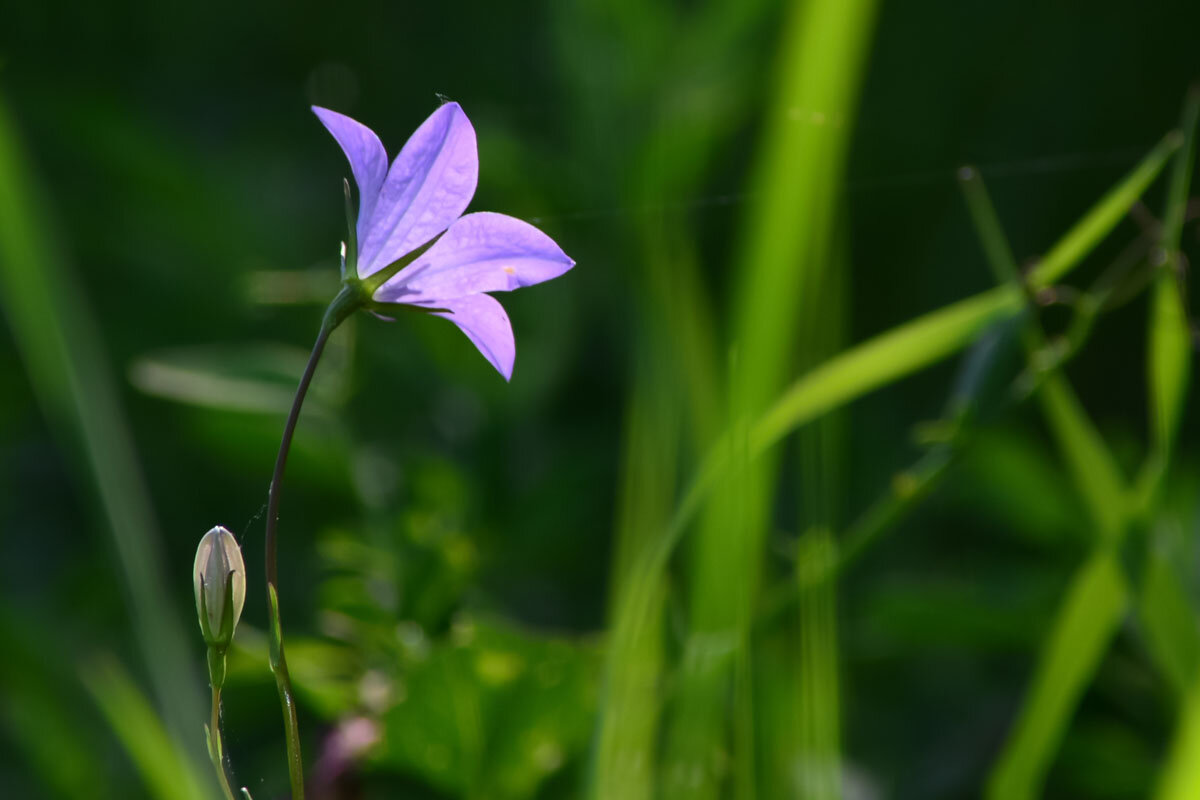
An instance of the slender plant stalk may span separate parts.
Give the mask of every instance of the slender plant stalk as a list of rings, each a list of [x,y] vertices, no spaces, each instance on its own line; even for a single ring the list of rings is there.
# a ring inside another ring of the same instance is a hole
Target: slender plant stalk
[[[223,746],[220,731],[220,688],[214,685],[211,692],[211,715],[209,729],[209,751],[224,797],[228,800],[237,800],[231,787],[225,765]]]
[[[279,694],[284,720],[292,800],[304,800],[303,768],[296,706],[284,652],[278,599],[277,532],[282,479],[299,415],[317,366],[329,337],[339,324],[361,304],[361,294],[346,286],[335,298],[325,313],[320,330],[301,378],[285,425],[270,485],[265,535],[265,566],[271,634],[270,662]]]

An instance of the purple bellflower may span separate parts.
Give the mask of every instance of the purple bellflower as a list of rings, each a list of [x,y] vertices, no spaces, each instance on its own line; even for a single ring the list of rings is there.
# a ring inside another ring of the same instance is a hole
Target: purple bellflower
[[[464,213],[475,191],[479,172],[475,130],[457,102],[444,103],[413,133],[389,167],[385,150],[376,133],[347,116],[314,105],[313,111],[344,150],[359,192],[357,220],[351,225],[349,246],[343,255],[343,281],[358,290],[367,308],[381,312],[401,304],[446,318],[455,323],[505,379],[510,380],[516,352],[512,327],[504,308],[488,292],[509,291],[560,276],[575,264],[552,239],[530,224],[496,212]]]

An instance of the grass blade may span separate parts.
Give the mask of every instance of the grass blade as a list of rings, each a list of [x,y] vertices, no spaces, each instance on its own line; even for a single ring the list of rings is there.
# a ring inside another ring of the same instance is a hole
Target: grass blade
[[[1192,88],[1185,105],[1181,125],[1185,143],[1174,159],[1169,183],[1161,237],[1161,263],[1153,291],[1148,335],[1147,372],[1152,450],[1146,469],[1144,500],[1149,503],[1155,498],[1170,461],[1173,443],[1179,427],[1190,377],[1192,344],[1182,288],[1183,268],[1180,247],[1192,176],[1194,171],[1197,121],[1200,116],[1200,86]]]
[[[648,800],[654,797],[658,721],[660,716],[664,658],[662,625],[666,590],[665,574],[634,570],[641,549],[670,515],[669,499],[674,487],[679,431],[670,383],[664,371],[647,362],[652,358],[647,353],[636,377],[627,417],[617,528],[617,548],[613,570],[613,617],[616,625],[621,625],[621,598],[631,595],[648,597],[647,606],[638,611],[646,615],[632,636],[611,638],[606,658],[609,665],[599,719],[591,787],[591,797]]]
[[[793,430],[874,390],[938,362],[963,348],[991,323],[1018,311],[1021,306],[1020,292],[1004,287],[977,295],[921,317],[841,353],[797,380],[759,419],[751,434],[751,452],[753,456],[774,445]]]
[[[1092,249],[1110,233],[1163,169],[1170,157],[1182,145],[1182,137],[1178,131],[1172,131],[1118,184],[1112,189],[1059,240],[1034,268],[1027,279],[1033,289],[1044,288],[1055,283],[1083,259]]]
[[[1139,615],[1149,651],[1166,679],[1182,698],[1187,694],[1189,686],[1194,683],[1200,661],[1200,640],[1194,611],[1185,585],[1177,572],[1178,559],[1173,557],[1170,541],[1159,541],[1167,537],[1163,536],[1151,540],[1143,569],[1139,602]]]
[[[875,0],[816,0],[792,6],[782,35],[779,80],[756,163],[743,240],[737,257],[733,341],[737,357],[730,371],[730,405],[740,413],[730,422],[758,414],[782,388],[792,356],[802,302],[820,288],[834,226],[834,210],[875,15]],[[738,701],[732,725],[734,757],[733,797],[748,800],[757,795],[752,690],[748,685],[754,670],[747,648],[772,492],[774,465],[766,458],[749,469],[737,469],[737,462],[751,462],[753,446],[740,432],[724,441],[737,476],[718,490],[700,527],[690,561],[689,635],[667,735],[664,797],[719,797],[726,778],[716,755],[729,748],[728,696],[734,689]]]
[[[1042,649],[1031,686],[1023,700],[1022,710],[988,782],[988,798],[1021,798],[1038,796],[1045,775],[1055,756],[1079,700],[1091,680],[1122,617],[1127,602],[1124,578],[1113,552],[1127,521],[1126,491],[1115,462],[1060,370],[1051,367],[1038,387],[1038,399],[1067,468],[1098,531],[1093,557],[1075,574],[1067,596],[1058,611],[1056,623]],[[1024,292],[1012,253],[987,192],[977,173],[969,169],[960,172],[964,193],[984,249],[994,273],[1016,291]],[[1024,337],[1031,362],[1045,346],[1045,336],[1032,316]]]
[[[112,657],[98,657],[82,668],[82,680],[141,774],[150,796],[159,800],[206,800],[209,796],[188,757],[176,747],[174,739],[168,735],[154,710],[123,668]],[[197,727],[203,727],[203,720],[197,720]]]
[[[28,161],[6,107],[0,97],[0,304],[12,329],[39,402],[64,445],[80,455],[82,473],[94,483],[123,572],[136,638],[169,732],[194,744],[194,757],[200,760],[202,736],[196,724],[205,718],[199,692],[200,682],[191,664],[179,620],[174,617],[162,579],[162,555],[149,500],[119,400],[90,310],[57,245],[58,238],[42,218],[33,176],[26,171]]]
[[[800,752],[805,768],[800,776],[801,786],[800,796],[809,800],[836,800],[842,796],[840,752],[840,722],[836,616],[836,586],[834,565],[837,561],[836,544],[827,530],[815,529],[804,539],[797,563],[797,581],[800,586],[800,649],[799,674],[802,710],[800,733]]]
[[[1156,280],[1150,322],[1148,372],[1153,450],[1147,463],[1144,499],[1148,506],[1158,501],[1182,414],[1191,370],[1191,344],[1181,288],[1182,264],[1180,246],[1195,158],[1197,126],[1200,119],[1200,85],[1189,92],[1183,114],[1184,147],[1176,158],[1169,187],[1162,234],[1163,268]],[[1169,560],[1153,546],[1147,560],[1147,575],[1142,612],[1151,649],[1177,686],[1183,685],[1185,701],[1156,796],[1161,800],[1200,798],[1200,675],[1197,671],[1200,647],[1193,607]]]
[[[1102,541],[1115,542],[1123,531],[1127,514],[1127,493],[1113,457],[1065,379],[1057,373],[1048,377],[1039,390],[1039,399],[1049,426],[1075,485],[1082,497]]]
[[[986,795],[989,800],[1023,800],[1040,796],[1040,787],[1082,694],[1099,664],[1124,615],[1128,598],[1126,582],[1114,554],[1108,550],[1095,553],[1075,575],[1054,623],[1034,679],[1008,742],[988,781]]]
[[[1200,752],[1200,683],[1194,683],[1187,695],[1177,730],[1171,743],[1165,767],[1155,796],[1157,800],[1200,800],[1200,761],[1194,755]]]
[[[1102,537],[1114,541],[1122,527],[1126,509],[1123,482],[1114,460],[1060,371],[1055,368],[1044,378],[1038,393],[1047,421],[1075,483]],[[960,171],[960,184],[989,265],[1000,282],[1019,292],[1025,292],[1016,261],[979,173],[969,166]],[[1045,338],[1036,322],[1030,322],[1023,338],[1032,360],[1045,345]],[[1076,234],[1070,232],[1064,242]]]

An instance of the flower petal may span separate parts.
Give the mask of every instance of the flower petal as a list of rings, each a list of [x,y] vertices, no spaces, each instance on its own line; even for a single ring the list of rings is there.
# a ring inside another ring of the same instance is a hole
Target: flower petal
[[[515,357],[515,343],[510,321],[504,309],[498,301],[486,294],[475,294],[429,305],[445,309],[447,313],[438,312],[435,316],[440,316],[454,322],[507,381],[511,379]]]
[[[430,249],[386,282],[376,293],[376,298],[383,301],[412,303],[441,300],[492,291],[509,291],[558,277],[573,267],[574,263],[553,240],[534,226],[510,216],[489,212],[477,212],[460,217]]]
[[[312,110],[341,146],[348,160],[359,191],[359,212],[356,228],[358,240],[362,241],[368,223],[374,211],[379,193],[387,173],[387,154],[377,135],[367,127],[345,115],[313,105]]]
[[[478,161],[475,131],[458,103],[446,103],[436,110],[411,136],[393,163],[380,190],[378,202],[364,236],[360,233],[358,275],[364,278],[385,267],[442,232],[465,210],[475,191],[478,174]]]

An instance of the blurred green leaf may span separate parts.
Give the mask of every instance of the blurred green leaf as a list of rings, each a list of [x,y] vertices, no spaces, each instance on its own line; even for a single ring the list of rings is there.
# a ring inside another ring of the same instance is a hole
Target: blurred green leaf
[[[114,731],[140,772],[150,795],[158,800],[204,800],[216,797],[215,782],[202,780],[193,764],[175,743],[140,690],[116,660],[109,656],[96,656],[81,667],[81,678]],[[196,737],[203,738],[203,718],[196,721]]]
[[[325,307],[339,291],[340,285],[336,269],[331,268],[299,270],[259,270],[247,274],[243,281],[245,296],[250,302],[261,305],[311,305]]]
[[[0,96],[0,303],[11,327],[39,401],[55,433],[79,462],[78,469],[95,487],[119,559],[130,608],[130,618],[168,730],[183,741],[196,763],[203,763],[203,738],[195,723],[206,718],[199,698],[201,685],[182,632],[192,628],[181,626],[164,585],[162,551],[149,498],[115,382],[109,372],[101,335],[88,304],[62,250],[61,238],[44,217],[46,207],[4,100]]]
[[[539,636],[498,622],[469,619],[459,618],[447,639],[436,644],[425,660],[392,677],[397,683],[397,702],[383,717],[385,732],[381,746],[370,761],[377,767],[399,768],[417,775],[440,789],[457,795],[503,799],[532,797],[546,779],[582,755],[592,729],[597,690],[598,650],[589,646],[556,637]]]
[[[285,413],[290,409],[295,390],[308,358],[308,351],[287,345],[199,346],[146,354],[130,364],[129,373],[132,384],[149,395],[198,406],[232,411]],[[331,379],[337,356],[328,365],[324,361],[313,383],[305,411],[319,411],[338,405],[338,388]]]
[[[286,639],[286,654],[291,678],[302,703],[323,719],[334,720],[356,709],[360,701],[361,656],[356,650],[341,643],[294,635]],[[265,633],[243,624],[239,627],[227,666],[227,684],[254,684],[269,679],[268,640]]]
[[[4,641],[4,653],[0,660],[0,719],[14,748],[20,751],[28,768],[55,797],[75,799],[85,797],[101,800],[111,797],[111,770],[96,746],[94,726],[80,708],[88,701],[59,644],[47,638],[48,625],[29,625],[12,609],[0,607],[0,641]]]

